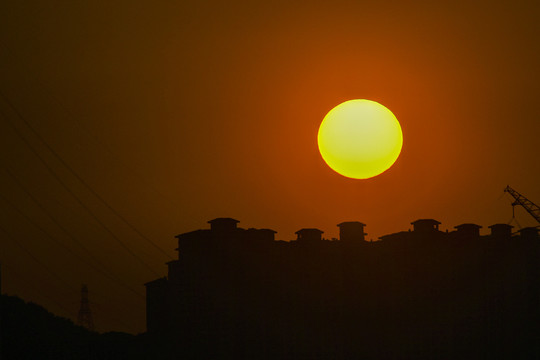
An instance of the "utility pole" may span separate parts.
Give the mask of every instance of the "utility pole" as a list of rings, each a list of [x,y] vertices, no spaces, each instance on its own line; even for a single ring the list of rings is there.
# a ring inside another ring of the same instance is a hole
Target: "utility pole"
[[[84,327],[92,332],[94,329],[94,325],[92,315],[90,308],[88,297],[88,289],[87,285],[83,284],[81,288],[81,298],[80,309],[78,314],[78,318],[77,325]]]

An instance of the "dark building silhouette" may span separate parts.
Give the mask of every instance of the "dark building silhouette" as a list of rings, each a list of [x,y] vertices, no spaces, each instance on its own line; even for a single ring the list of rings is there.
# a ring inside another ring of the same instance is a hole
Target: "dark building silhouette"
[[[208,221],[208,222],[211,226],[211,230],[217,233],[223,234],[232,233],[238,230],[237,225],[240,221],[230,218],[218,218]]]
[[[417,232],[418,233],[425,233],[429,234],[434,232],[439,231],[439,225],[442,224],[438,221],[433,219],[420,219],[411,223],[413,226],[413,231]]]
[[[339,239],[344,242],[351,243],[357,243],[365,241],[365,235],[368,235],[364,231],[365,224],[357,221],[351,221],[347,222],[343,222],[337,225],[339,228]]]
[[[539,231],[537,227],[527,227],[520,230],[519,231],[521,237],[526,240],[534,240],[538,239],[539,235]]]
[[[475,239],[480,237],[480,230],[482,226],[476,224],[468,223],[467,223],[455,226],[456,231],[455,235],[459,238],[471,239]]]
[[[491,236],[495,238],[502,239],[510,239],[512,235],[512,230],[513,226],[506,224],[495,224],[488,227],[491,231]]]
[[[209,221],[210,228],[178,234],[178,259],[168,263],[168,276],[147,283],[147,325],[149,339],[160,339],[171,346],[174,353],[189,359],[225,358],[238,359],[503,359],[511,358],[530,359],[540,358],[540,309],[540,242],[537,228],[526,228],[513,235],[511,225],[501,224],[489,225],[490,235],[480,235],[481,225],[467,223],[455,226],[455,231],[440,231],[440,221],[422,218],[411,223],[412,229],[382,236],[375,242],[365,241],[365,224],[353,221],[337,224],[340,230],[339,241],[324,240],[320,229],[306,228],[296,231],[297,239],[292,241],[275,241],[275,231],[268,229],[239,228],[237,219],[219,218]]]
[[[321,241],[322,237],[323,231],[313,228],[305,228],[298,231],[294,233],[298,236],[296,240],[302,242],[314,242]]]
[[[168,329],[168,324],[169,308],[168,304],[169,300],[168,287],[168,281],[166,277],[163,277],[150,282],[146,283],[146,307],[147,329],[150,332],[156,332],[163,331]],[[170,262],[169,264],[174,262]]]

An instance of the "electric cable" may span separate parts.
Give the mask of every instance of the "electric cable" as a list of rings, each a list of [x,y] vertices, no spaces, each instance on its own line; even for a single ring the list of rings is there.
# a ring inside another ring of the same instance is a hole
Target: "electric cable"
[[[0,231],[4,233],[8,239],[12,240],[12,241],[38,264],[42,267],[57,281],[61,284],[67,289],[69,293],[73,292],[72,287],[64,280],[60,277],[46,265],[41,261],[25,246],[19,241],[9,232],[0,224]]]
[[[120,285],[129,290],[139,297],[144,299],[144,295],[143,295],[130,287],[126,284],[107,273],[90,263],[86,260],[53,236],[47,231],[42,227],[35,222],[28,216],[17,207],[4,196],[0,193],[0,199],[7,203],[13,208],[31,224],[40,231],[48,238],[77,258],[82,261],[93,269],[105,276],[110,280]]]
[[[144,296],[128,285],[110,273],[100,268],[89,262],[46,231],[34,222],[25,214],[4,196],[0,194],[0,197],[12,207],[35,227],[41,231],[49,238],[72,255],[76,257],[90,267],[104,276],[108,279],[132,292],[139,297],[144,298]],[[100,260],[93,256],[89,250],[72,234],[49,213],[44,207],[22,184],[15,176],[6,169],[4,169],[19,186],[52,222],[57,226],[74,242],[79,245],[92,260],[104,267],[105,266]]]
[[[95,140],[99,145],[100,149],[105,151],[126,169],[143,181],[158,195],[163,199],[176,205],[180,205],[180,204],[164,194],[149,181],[142,176],[139,171],[134,168],[118,157],[104,142],[99,139],[97,135],[92,133],[88,127],[85,127],[85,133]],[[25,74],[29,75],[32,80],[43,87],[48,87],[47,83],[38,77],[32,69],[25,65],[23,60],[4,43],[2,45],[6,51],[5,52],[9,53],[19,66],[22,67]],[[47,96],[63,110],[70,119],[76,119],[77,117],[67,108],[63,102],[50,91],[45,91],[41,90],[41,92]],[[80,122],[77,122],[78,127],[84,127]],[[39,87],[33,86],[32,90]]]
[[[130,249],[123,241],[112,232],[109,227],[105,225],[89,207],[84,204],[84,203],[69,187],[49,165],[33,146],[8,118],[6,114],[0,109],[0,114],[6,122],[15,132],[20,139],[26,144],[33,154],[37,157],[47,170],[57,181],[76,201],[101,227],[104,230],[125,250],[141,264],[156,276],[161,276],[156,271]]]
[[[1,90],[0,92],[0,96],[31,131],[49,151],[68,171],[110,211],[116,216],[133,231],[143,239],[171,260],[174,259],[163,249],[140,231],[115,209],[99,194],[58,154],[40,134],[22,115],[10,100],[5,95]]]
[[[34,295],[55,305],[59,308],[65,311],[65,316],[69,318],[74,318],[76,312],[72,309],[70,310],[67,306],[62,304],[53,298],[49,296],[44,294],[44,292],[31,285],[30,285],[30,289],[34,290]],[[93,302],[89,302],[91,306],[98,305],[99,310],[107,314],[107,319],[111,319],[114,324],[121,325],[127,329],[136,327],[134,324],[129,325],[122,320],[115,316],[110,314],[118,313],[118,309],[114,309],[110,306],[109,312],[105,307]],[[28,281],[25,277],[16,271],[10,266],[5,263],[2,263],[2,267],[8,269],[10,276],[13,276],[26,284],[31,284],[32,282]],[[80,302],[71,302],[70,304],[72,305]],[[48,284],[49,287],[52,284],[45,280]],[[96,295],[94,292],[92,296]],[[48,311],[52,313],[50,310],[46,309]],[[43,307],[43,305],[37,304],[39,305]]]

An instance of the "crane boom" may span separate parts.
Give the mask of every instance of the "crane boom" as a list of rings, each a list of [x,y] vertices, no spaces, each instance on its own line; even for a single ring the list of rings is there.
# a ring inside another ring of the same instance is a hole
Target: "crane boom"
[[[509,193],[516,201],[511,205],[521,205],[530,215],[534,217],[540,225],[540,207],[532,202],[515,190],[509,186],[507,186],[504,191]]]

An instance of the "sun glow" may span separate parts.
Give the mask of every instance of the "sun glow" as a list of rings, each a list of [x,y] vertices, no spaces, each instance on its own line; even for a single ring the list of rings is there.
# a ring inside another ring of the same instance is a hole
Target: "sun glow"
[[[344,176],[357,179],[366,179],[379,175],[391,167],[397,159],[401,151],[403,140],[400,124],[392,112],[382,105],[376,102],[368,100],[349,100],[335,107],[326,115],[320,126],[318,134],[318,144],[321,155],[330,168]]]

